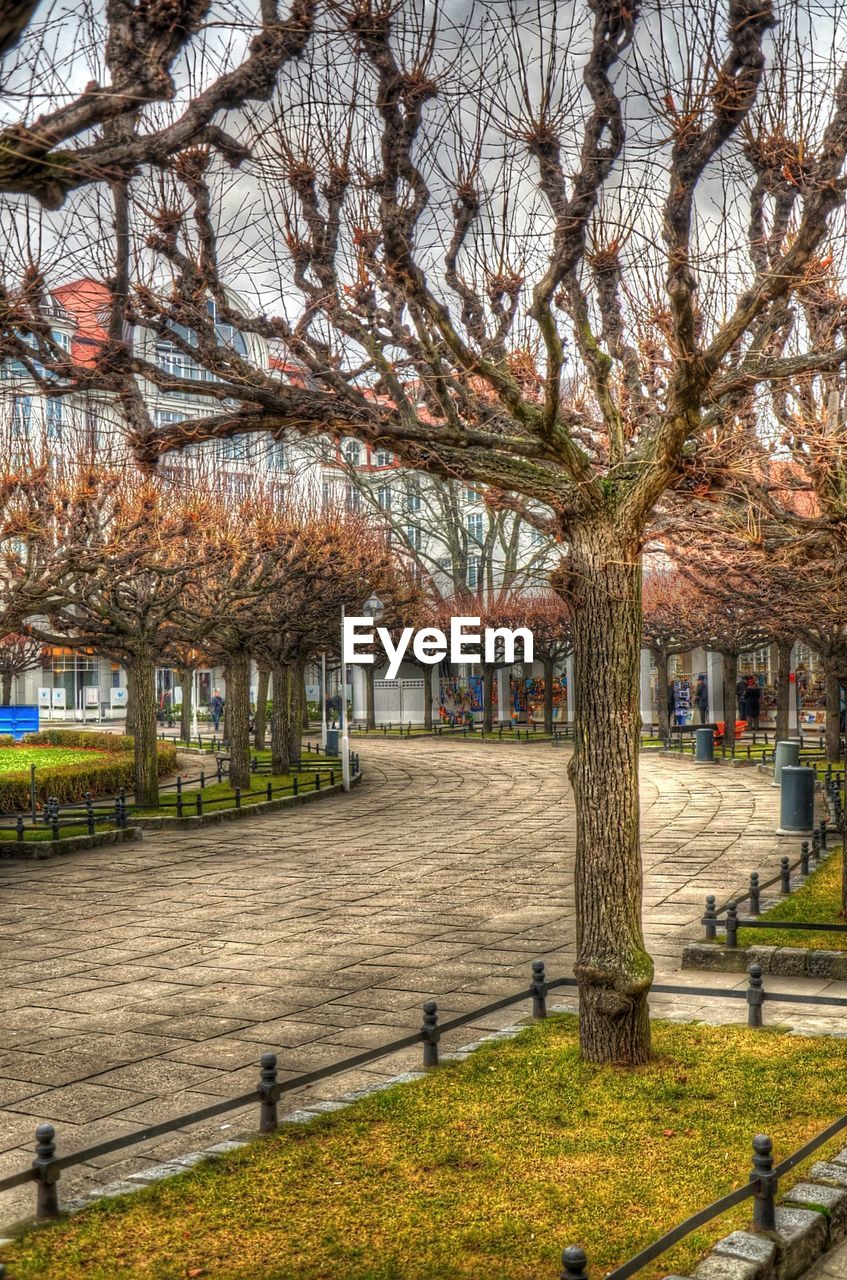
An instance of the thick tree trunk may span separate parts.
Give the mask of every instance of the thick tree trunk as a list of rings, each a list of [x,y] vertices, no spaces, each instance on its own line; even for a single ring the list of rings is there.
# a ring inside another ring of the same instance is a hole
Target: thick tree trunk
[[[825,738],[826,758],[828,762],[835,763],[839,761],[840,757],[840,694],[841,686],[837,674],[832,670],[825,667],[826,677],[826,715]]]
[[[637,545],[625,546],[607,525],[588,525],[570,532],[575,650],[575,680],[578,691],[575,726],[575,749],[569,770],[575,795],[577,828],[575,878],[577,926],[577,960],[573,970],[579,982],[582,1057],[591,1062],[630,1065],[645,1063],[650,1057],[650,1028],[647,998],[653,975],[653,964],[644,946],[641,924],[642,877],[639,838],[639,801],[638,786],[641,571]]]
[[[270,676],[270,668],[264,664],[259,664],[258,673],[257,700],[254,725],[254,749],[258,751],[265,749],[267,723],[267,707]]]
[[[273,775],[283,775],[290,772],[289,744],[290,740],[289,725],[291,689],[291,669],[287,664],[277,663],[272,665],[273,703],[271,718],[271,766]]]
[[[301,663],[300,693],[301,711],[301,723],[303,731],[308,732],[310,728],[310,721],[308,707],[308,700],[306,682],[306,674],[305,663]]]
[[[6,672],[2,674],[2,691],[0,694],[1,706],[11,706],[11,700],[12,682],[13,678],[12,673]]]
[[[375,729],[376,725],[375,714],[375,665],[367,665],[364,669],[366,688],[366,727],[369,729]]]
[[[433,726],[433,712],[432,708],[433,700],[433,665],[425,664],[422,669],[424,685],[424,726],[426,730],[431,730]]]
[[[229,714],[228,737],[230,758],[229,779],[231,786],[247,790],[251,785],[250,764],[249,703],[250,658],[245,650],[236,650],[229,653],[226,668],[226,710]]]
[[[734,653],[723,652],[724,680],[724,706],[725,728],[724,743],[727,749],[731,749],[735,744],[735,727],[736,719],[739,715],[738,697],[736,691],[736,686],[738,678],[738,654]]]
[[[193,670],[186,668],[178,668],[177,675],[182,693],[182,700],[180,716],[180,737],[183,742],[190,743],[191,739],[193,689]]]
[[[125,668],[126,675],[127,701],[125,724],[125,733],[130,736],[134,735],[135,729],[135,720],[136,698],[132,670],[128,664]]]
[[[553,730],[553,685],[555,662],[551,659],[546,658],[543,660],[544,682],[544,734],[552,734]]]
[[[157,807],[159,801],[157,743],[155,656],[150,650],[143,648],[132,655],[128,673],[130,678],[134,711],[133,729],[134,745],[134,790],[136,804],[148,807]]]
[[[663,741],[668,740],[670,729],[669,696],[669,660],[667,651],[664,647],[652,650],[657,666],[657,708],[659,737]]]
[[[791,643],[778,642],[777,647],[776,699],[776,741],[787,741],[789,736],[790,712],[790,700],[794,687],[790,680],[790,666],[792,647]]]
[[[289,757],[290,767],[299,767],[301,752],[303,703],[305,699],[304,669],[305,664],[301,660],[292,667],[289,724]]]
[[[483,732],[491,732],[493,728],[493,696],[496,668],[490,665],[483,665]]]

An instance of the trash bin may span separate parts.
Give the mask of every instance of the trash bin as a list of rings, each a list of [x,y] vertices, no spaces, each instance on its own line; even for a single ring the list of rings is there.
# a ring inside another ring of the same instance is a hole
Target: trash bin
[[[696,754],[695,758],[696,762],[714,762],[714,730],[706,727],[695,730]]]
[[[786,766],[797,767],[799,763],[799,754],[800,746],[799,742],[789,741],[777,742],[775,749],[774,772],[772,786],[780,787],[782,769]]]
[[[339,730],[336,728],[328,728],[326,734],[326,751],[327,755],[339,755]]]
[[[809,767],[795,766],[783,766],[781,773],[780,824],[776,834],[785,835],[812,835],[814,826],[814,804],[815,770]]]

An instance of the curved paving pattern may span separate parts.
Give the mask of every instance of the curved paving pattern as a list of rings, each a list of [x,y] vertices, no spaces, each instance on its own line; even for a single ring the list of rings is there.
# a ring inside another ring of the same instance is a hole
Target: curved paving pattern
[[[566,753],[547,745],[362,742],[365,780],[352,794],[287,812],[168,837],[150,833],[142,843],[39,863],[0,862],[4,967],[0,1043],[0,1174],[20,1168],[37,1120],[56,1123],[64,1151],[240,1093],[256,1084],[258,1054],[277,1047],[289,1073],[324,1065],[417,1026],[421,1001],[435,994],[445,1017],[526,984],[530,959],[544,954],[550,973],[568,971],[573,945],[573,800],[565,776]],[[754,868],[776,867],[782,849],[775,835],[776,794],[760,774],[644,756],[642,774],[646,932],[659,969],[675,968],[683,934],[692,932],[706,892],[728,893]],[[197,1134],[182,1134],[75,1174],[74,1188],[199,1145]],[[381,1065],[355,1075],[354,1085],[389,1069]],[[221,1137],[221,1124],[200,1132]]]

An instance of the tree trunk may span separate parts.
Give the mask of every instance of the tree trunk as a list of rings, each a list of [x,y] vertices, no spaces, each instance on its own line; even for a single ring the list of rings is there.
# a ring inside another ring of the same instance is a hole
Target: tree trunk
[[[669,657],[666,649],[662,647],[652,651],[657,667],[657,700],[658,732],[660,738],[664,743],[670,736],[669,689]]]
[[[2,706],[6,707],[11,705],[11,700],[12,682],[13,678],[12,674],[5,671],[2,675],[2,694],[0,695]]]
[[[272,667],[273,693],[273,703],[271,719],[271,766],[273,775],[284,775],[290,772],[289,744],[290,740],[289,727],[291,684],[291,670],[288,665],[281,663],[274,663]]]
[[[308,732],[310,728],[310,721],[308,707],[308,700],[306,684],[306,674],[305,663],[301,663],[300,693],[301,707],[301,723],[303,732]],[[298,747],[298,758],[299,756],[299,745]]]
[[[553,684],[555,663],[552,659],[544,658],[543,662],[544,680],[544,734],[552,734],[553,730]]]
[[[789,737],[790,711],[790,700],[794,687],[790,680],[790,672],[792,644],[780,642],[777,645],[776,702],[776,742],[787,741]]]
[[[650,1028],[647,998],[653,975],[653,964],[644,946],[641,924],[642,878],[639,837],[638,756],[639,744],[639,683],[641,632],[641,569],[636,540],[628,547],[608,525],[597,523],[571,530],[571,580],[576,584],[572,606],[575,646],[575,681],[578,692],[575,725],[575,749],[569,769],[575,796],[577,826],[575,880],[578,958],[573,970],[579,982],[581,1051],[587,1061],[623,1065],[643,1064],[650,1058]]]
[[[826,758],[829,763],[837,763],[840,758],[840,694],[841,686],[837,674],[832,670],[825,667],[826,679],[826,717],[825,736]]]
[[[736,718],[739,714],[738,699],[736,688],[738,677],[738,654],[723,652],[724,675],[723,679],[724,691],[724,708],[725,726],[724,743],[727,749],[734,747],[736,739],[735,734],[735,728]]]
[[[180,719],[180,738],[185,743],[191,743],[193,688],[193,670],[184,667],[178,669],[177,674],[182,692],[182,699]]]
[[[366,728],[372,730],[376,728],[375,712],[375,665],[366,665],[364,669],[366,688]]]
[[[134,711],[133,729],[134,745],[134,790],[136,804],[146,807],[157,807],[159,802],[157,743],[155,657],[150,650],[143,648],[132,655],[128,673],[130,678]]]
[[[270,676],[270,668],[266,665],[260,664],[258,670],[257,700],[254,727],[254,748],[258,751],[265,749],[267,723],[267,707]]]
[[[126,673],[127,701],[125,723],[125,733],[130,736],[133,736],[135,731],[135,720],[136,698],[133,678],[131,666],[128,665],[124,668]]]
[[[250,763],[249,702],[250,659],[246,650],[236,650],[229,653],[226,668],[226,710],[229,714],[228,737],[230,758],[229,779],[231,786],[247,790],[251,785]]]
[[[289,725],[289,767],[299,767],[300,763],[302,734],[302,706],[305,696],[304,671],[304,663],[300,660],[292,667],[291,682]]]
[[[483,732],[491,732],[493,728],[493,696],[496,668],[487,664],[483,666]]]
[[[433,727],[433,713],[432,709],[433,697],[433,666],[429,664],[425,664],[422,669],[424,688],[424,728],[430,731]]]

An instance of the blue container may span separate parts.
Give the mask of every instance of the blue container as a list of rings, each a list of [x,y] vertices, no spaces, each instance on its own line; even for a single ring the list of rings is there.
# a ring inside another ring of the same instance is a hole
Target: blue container
[[[780,825],[776,834],[795,835],[811,835],[814,827],[814,793],[816,776],[814,768],[806,767],[783,766],[781,773],[781,792]]]
[[[695,731],[696,753],[696,762],[714,762],[714,730],[710,728],[701,728]]]
[[[0,734],[12,735],[16,741],[21,741],[26,733],[37,733],[40,727],[39,722],[39,706],[27,705],[18,705],[16,706],[0,707]]]
[[[339,730],[336,728],[328,728],[326,735],[326,751],[327,755],[339,755]]]

